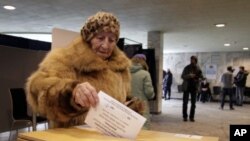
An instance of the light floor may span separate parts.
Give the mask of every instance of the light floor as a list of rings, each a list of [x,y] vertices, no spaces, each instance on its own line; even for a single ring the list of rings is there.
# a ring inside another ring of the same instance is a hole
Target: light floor
[[[219,137],[219,141],[229,141],[229,128],[231,124],[246,124],[250,125],[250,104],[246,104],[241,107],[234,106],[235,110],[229,110],[229,103],[225,103],[224,110],[219,109],[219,102],[210,102],[206,103],[196,102],[196,107],[195,122],[186,121],[188,122],[183,122],[182,113],[182,100],[173,99],[164,101],[163,99],[162,104],[163,108],[162,110],[162,114],[157,115],[153,115],[152,122],[151,130],[154,130],[174,133],[185,134],[193,134],[203,136],[212,136]],[[191,104],[189,100],[189,109]]]
[[[182,134],[191,134],[205,136],[212,136],[219,137],[219,141],[229,141],[229,124],[246,124],[250,125],[250,104],[246,104],[241,107],[236,107],[235,105],[235,110],[229,110],[229,106],[227,102],[224,107],[224,110],[219,110],[219,102],[211,102],[205,103],[197,102],[195,118],[196,122],[183,122],[182,117],[182,100],[178,99],[173,99],[164,101],[163,99],[162,104],[163,108],[162,109],[162,113],[158,115],[153,115],[152,121],[152,125],[151,129],[154,130]],[[8,141],[9,131],[4,133],[0,133],[0,141]],[[44,130],[45,126],[42,124],[38,126],[38,130]],[[14,141],[16,136],[13,130],[11,140]],[[22,130],[19,132],[27,132],[27,128],[26,130]],[[189,105],[190,107],[190,102]]]

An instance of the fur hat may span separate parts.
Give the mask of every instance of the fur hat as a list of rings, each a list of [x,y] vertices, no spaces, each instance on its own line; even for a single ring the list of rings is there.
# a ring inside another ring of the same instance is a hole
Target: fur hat
[[[94,15],[89,17],[88,19],[82,28],[81,31],[82,38],[87,42],[89,42],[97,33],[102,32],[111,32],[115,34],[117,38],[117,42],[118,41],[120,32],[120,25],[118,20],[113,14],[106,12],[98,12]]]

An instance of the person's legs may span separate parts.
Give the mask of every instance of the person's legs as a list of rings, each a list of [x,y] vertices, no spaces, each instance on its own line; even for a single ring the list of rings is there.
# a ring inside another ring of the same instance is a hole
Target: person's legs
[[[236,95],[235,99],[236,101],[236,105],[239,105],[240,101],[240,87],[236,87]]]
[[[171,86],[168,86],[168,99],[172,98],[171,97]]]
[[[224,108],[224,104],[226,93],[226,88],[223,88],[223,91],[221,97],[221,107],[219,108],[223,109]]]
[[[201,91],[197,93],[197,98],[196,99],[197,101],[201,101],[201,97],[202,93]]]
[[[187,121],[187,116],[188,118],[187,112],[188,100],[189,96],[189,92],[188,91],[184,91],[183,98],[183,110],[182,108],[183,116],[183,120],[186,121]]]
[[[191,93],[191,106],[190,113],[189,117],[190,121],[194,121],[195,110],[196,106],[196,93],[197,92],[193,91]]]
[[[167,85],[164,89],[164,98],[166,101],[167,97]]]
[[[244,87],[239,87],[239,104],[238,102],[239,106],[242,106],[243,102],[244,92]]]
[[[201,100],[204,104],[206,100],[206,92],[205,91],[201,91]]]
[[[229,102],[230,110],[231,110],[235,109],[233,107],[233,89],[231,88],[227,88],[226,90],[226,94],[230,95],[229,96]]]
[[[208,101],[209,98],[208,91],[205,91],[204,94],[204,98],[205,102]]]

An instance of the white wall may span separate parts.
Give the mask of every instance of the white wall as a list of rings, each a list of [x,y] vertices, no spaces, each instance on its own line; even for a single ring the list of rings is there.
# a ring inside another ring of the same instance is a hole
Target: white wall
[[[232,65],[235,70],[234,74],[236,74],[239,66],[244,66],[246,70],[250,71],[250,52],[206,52],[208,53],[202,52],[204,53],[172,53],[164,54],[163,59],[163,69],[165,70],[169,67],[173,74],[173,91],[177,91],[177,84],[181,84],[182,83],[181,74],[183,70],[184,67],[190,63],[190,57],[195,54],[198,58],[198,63],[201,68],[204,75],[204,77],[206,73],[205,68],[207,64],[213,64],[217,66],[216,77],[216,79],[209,79],[210,85],[211,87],[215,85],[220,85],[220,78],[223,72],[226,71],[227,66]],[[248,76],[247,82],[247,86],[250,87],[250,76]]]

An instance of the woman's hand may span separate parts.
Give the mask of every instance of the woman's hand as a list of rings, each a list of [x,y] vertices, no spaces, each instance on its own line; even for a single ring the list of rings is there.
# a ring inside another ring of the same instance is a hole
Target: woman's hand
[[[92,106],[95,107],[99,100],[96,90],[90,83],[86,82],[82,83],[81,83],[76,86],[73,91],[73,96],[75,103],[76,103],[82,106],[83,107],[88,107]]]

